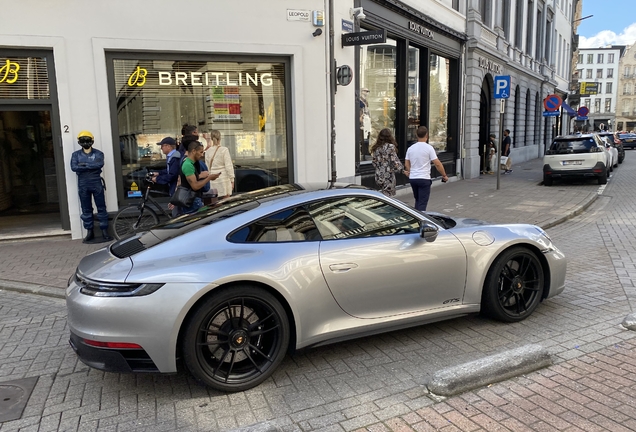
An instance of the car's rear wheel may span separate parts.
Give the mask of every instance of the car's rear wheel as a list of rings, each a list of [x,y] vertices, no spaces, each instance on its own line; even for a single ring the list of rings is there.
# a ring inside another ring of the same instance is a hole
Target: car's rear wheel
[[[553,184],[553,178],[550,176],[544,174],[543,178],[543,182],[545,186],[552,186]]]
[[[183,343],[183,354],[185,365],[195,378],[214,389],[233,392],[246,390],[256,386],[269,377],[284,358],[290,339],[288,318],[283,307],[273,295],[262,289],[251,286],[232,286],[215,293],[200,305],[186,324]]]
[[[604,173],[598,176],[598,184],[601,185],[607,184],[607,182],[608,174],[606,170]]]
[[[540,261],[532,251],[524,247],[513,247],[500,255],[492,265],[487,275],[482,295],[481,312],[490,317],[505,322],[516,322],[527,318],[537,307],[541,300],[544,287],[544,272]]]

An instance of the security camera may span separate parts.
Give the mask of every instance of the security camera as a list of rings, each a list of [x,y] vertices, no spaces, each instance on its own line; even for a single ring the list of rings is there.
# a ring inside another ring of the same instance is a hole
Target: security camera
[[[354,8],[350,8],[350,14],[351,18],[356,18],[360,20],[365,20],[366,16],[363,11],[363,7],[358,7]]]

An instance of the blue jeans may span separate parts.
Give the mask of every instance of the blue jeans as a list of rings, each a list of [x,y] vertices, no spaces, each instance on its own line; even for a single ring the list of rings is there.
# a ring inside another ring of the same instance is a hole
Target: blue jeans
[[[183,207],[181,208],[181,212],[182,214],[186,214],[195,213],[199,208],[203,207],[203,202],[201,198],[200,197],[196,197],[190,207]]]
[[[422,211],[426,211],[426,210],[430,195],[430,191],[432,180],[428,179],[410,179],[410,182],[415,200],[415,209]]]
[[[100,229],[108,229],[108,216],[105,200],[103,184],[95,182],[94,184],[80,184],[78,187],[78,191],[82,212],[80,217],[83,223],[84,228],[89,231],[93,230],[93,209],[92,200],[94,200],[96,205]]]

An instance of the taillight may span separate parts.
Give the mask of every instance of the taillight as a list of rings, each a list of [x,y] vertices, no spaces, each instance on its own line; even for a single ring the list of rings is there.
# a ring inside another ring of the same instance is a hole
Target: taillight
[[[104,342],[86,339],[83,339],[84,343],[91,346],[103,348],[122,349],[143,349],[140,345],[132,343],[116,342]]]

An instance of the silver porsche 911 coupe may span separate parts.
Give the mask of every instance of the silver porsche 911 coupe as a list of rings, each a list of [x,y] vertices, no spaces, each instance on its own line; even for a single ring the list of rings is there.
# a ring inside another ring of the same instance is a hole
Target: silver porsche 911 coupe
[[[480,312],[498,320],[513,322],[529,317],[542,300],[559,294],[565,287],[566,259],[542,229],[531,225],[489,225],[479,221],[422,213],[381,193],[356,186],[320,187],[316,185],[282,185],[238,195],[113,244],[82,259],[66,290],[71,345],[83,362],[92,367],[114,372],[175,372],[181,363],[201,382],[221,391],[243,391],[259,384],[271,375],[288,351]]]

